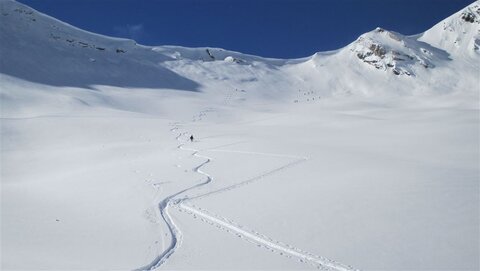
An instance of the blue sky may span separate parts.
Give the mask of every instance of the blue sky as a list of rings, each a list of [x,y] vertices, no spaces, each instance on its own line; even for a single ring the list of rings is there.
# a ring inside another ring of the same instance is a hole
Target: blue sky
[[[338,49],[350,43],[363,33],[371,30],[378,26],[405,34],[416,34],[426,30],[441,20],[473,2],[473,0],[305,0],[121,0],[21,0],[19,1],[49,15],[86,30],[111,36],[132,38],[144,45],[178,45],[190,47],[206,46],[223,48],[266,57],[292,58],[309,56],[316,52]]]

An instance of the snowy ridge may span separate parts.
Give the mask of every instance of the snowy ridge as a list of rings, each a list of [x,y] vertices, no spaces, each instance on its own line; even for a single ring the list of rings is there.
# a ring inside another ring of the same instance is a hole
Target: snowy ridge
[[[207,92],[227,86],[250,93],[249,98],[265,100],[293,101],[292,95],[299,89],[322,89],[322,96],[351,95],[376,95],[397,93],[414,95],[425,93],[424,89],[435,89],[438,93],[470,91],[476,75],[472,70],[462,71],[464,79],[459,89],[455,78],[446,78],[442,74],[458,71],[463,62],[468,62],[473,68],[478,60],[479,8],[478,1],[446,19],[421,35],[407,36],[380,28],[364,34],[346,48],[324,53],[320,52],[311,57],[289,60],[263,58],[217,48],[188,48],[177,46],[163,46],[151,47],[139,45],[135,41],[108,37],[84,31],[59,21],[12,0],[2,0],[0,5],[2,23],[0,27],[2,61],[0,67],[0,73],[12,77],[46,85],[91,88],[103,85],[121,87],[183,90]],[[356,81],[355,87],[345,84],[344,76],[349,73],[350,81]],[[370,84],[375,77],[382,78],[382,83]],[[9,97],[15,94],[5,93]],[[406,82],[403,77],[409,78]]]
[[[420,36],[418,40],[426,42],[434,46],[445,50],[457,58],[462,57],[473,58],[477,58],[480,54],[479,50],[480,46],[480,1],[476,0],[470,5],[437,24]]]

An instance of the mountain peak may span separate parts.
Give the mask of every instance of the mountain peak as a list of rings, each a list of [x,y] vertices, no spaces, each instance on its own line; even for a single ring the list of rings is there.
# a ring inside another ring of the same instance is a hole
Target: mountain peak
[[[416,70],[425,69],[433,68],[435,60],[444,60],[448,59],[448,54],[432,47],[427,44],[417,41],[414,37],[410,37],[378,27],[374,30],[366,33],[362,35],[354,42],[349,46],[349,50],[354,53],[359,60],[379,70],[390,71],[396,75],[416,76]]]
[[[458,57],[465,57],[470,58],[479,56],[480,44],[480,0],[478,0],[456,13],[437,24],[421,35],[420,40],[447,51],[447,52]]]

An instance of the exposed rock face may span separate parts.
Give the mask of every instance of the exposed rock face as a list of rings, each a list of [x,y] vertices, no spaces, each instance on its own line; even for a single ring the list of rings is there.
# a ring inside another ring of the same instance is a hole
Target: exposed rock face
[[[373,52],[374,55],[379,57],[384,58],[386,53],[386,49],[381,46],[382,45],[376,44],[375,43],[371,45],[369,49]]]
[[[376,29],[363,35],[350,46],[350,50],[355,53],[357,58],[363,62],[372,66],[379,70],[390,71],[396,75],[415,76],[415,70],[419,68],[425,69],[434,67],[431,59],[435,57],[432,49],[428,45],[418,41],[413,38],[407,37],[397,33],[391,32],[381,28]]]
[[[480,23],[480,7],[478,6],[473,6],[475,7],[466,10],[462,12],[461,18],[465,21],[471,23]]]
[[[206,49],[206,52],[211,61],[215,61],[215,58],[209,49]]]

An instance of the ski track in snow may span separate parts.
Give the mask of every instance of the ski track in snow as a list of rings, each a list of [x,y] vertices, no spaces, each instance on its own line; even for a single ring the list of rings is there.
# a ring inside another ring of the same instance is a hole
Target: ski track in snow
[[[180,212],[184,211],[188,214],[195,216],[193,217],[199,216],[203,222],[205,222],[229,233],[235,234],[237,237],[255,245],[260,248],[263,248],[291,259],[295,258],[302,263],[308,264],[320,270],[336,270],[347,271],[356,270],[351,267],[323,257],[302,250],[294,246],[276,240],[258,232],[236,223],[233,220],[222,217],[194,205],[191,206],[184,203],[179,204],[181,205],[176,206]]]
[[[232,150],[219,150],[216,148],[237,144],[240,142],[204,149],[210,151],[232,153],[259,155],[275,157],[291,158],[293,161],[238,183],[225,187],[211,191],[192,197],[185,196],[180,197],[185,193],[210,183],[214,179],[207,173],[202,171],[201,168],[213,160],[209,157],[199,154],[200,150],[184,147],[186,143],[182,143],[177,146],[178,149],[191,152],[192,155],[206,160],[191,170],[206,177],[205,181],[182,190],[163,199],[158,205],[161,216],[167,225],[171,236],[171,240],[170,244],[152,263],[136,270],[154,270],[160,267],[176,250],[181,245],[183,238],[182,233],[174,221],[169,211],[170,207],[174,207],[180,212],[184,212],[191,215],[195,218],[200,217],[201,221],[205,222],[221,230],[234,234],[239,238],[255,245],[288,258],[297,260],[321,270],[351,271],[356,269],[352,267],[300,249],[294,246],[273,239],[265,235],[241,225],[231,220],[208,211],[193,204],[188,205],[187,202],[232,190],[259,180],[308,160],[308,157],[302,157],[282,154],[255,152]],[[171,132],[179,132],[179,122],[172,124]],[[189,134],[186,132],[180,132],[175,138],[179,142],[183,136]],[[206,112],[210,112],[211,109],[198,115],[204,116]]]
[[[159,209],[160,213],[168,228],[170,232],[171,237],[171,241],[169,246],[165,249],[163,253],[156,257],[152,263],[136,270],[154,270],[159,267],[174,253],[176,249],[182,241],[182,236],[181,232],[174,222],[169,212],[169,207],[173,205],[177,205],[189,198],[183,198],[177,199],[177,197],[186,192],[207,184],[212,180],[209,175],[200,171],[199,168],[206,164],[210,162],[211,159],[205,156],[198,155],[196,151],[191,154],[193,155],[207,160],[196,167],[192,170],[208,177],[204,182],[202,182],[188,188],[182,190],[167,197],[158,204]],[[181,149],[184,144],[183,142],[182,144],[178,145],[177,148]],[[176,139],[178,140],[185,133],[181,133]]]

